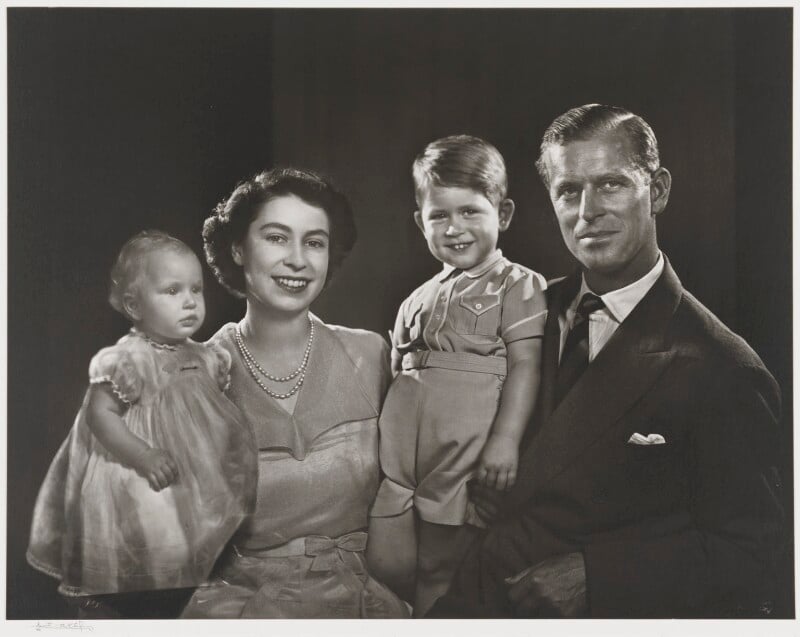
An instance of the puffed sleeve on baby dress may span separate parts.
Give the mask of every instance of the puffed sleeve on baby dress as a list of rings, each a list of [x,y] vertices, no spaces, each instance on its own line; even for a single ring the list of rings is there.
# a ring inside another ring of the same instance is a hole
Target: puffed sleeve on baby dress
[[[211,377],[215,379],[221,391],[226,392],[230,385],[231,380],[230,376],[231,364],[232,360],[229,352],[218,344],[210,342],[205,344],[209,354],[208,358],[209,370]]]
[[[92,358],[89,368],[89,378],[92,385],[105,383],[109,384],[113,392],[121,401],[127,405],[134,403],[140,398],[143,382],[142,378],[130,353],[122,348],[114,347],[108,347],[103,349]]]

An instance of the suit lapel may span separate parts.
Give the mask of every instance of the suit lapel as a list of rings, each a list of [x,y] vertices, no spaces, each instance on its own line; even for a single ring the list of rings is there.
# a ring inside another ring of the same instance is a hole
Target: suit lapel
[[[631,408],[665,370],[673,356],[667,341],[667,328],[679,301],[682,289],[675,273],[667,262],[661,277],[621,325],[562,402],[554,408],[554,392],[560,333],[545,335],[556,346],[556,372],[551,369],[552,361],[545,358],[546,348],[543,344],[543,373],[542,422],[521,454],[517,484],[509,498],[509,505],[526,499],[536,487],[549,481],[572,463]],[[565,289],[564,301],[569,302]]]
[[[561,335],[559,317],[580,288],[581,277],[580,272],[576,271],[573,275],[559,280],[549,285],[547,291],[548,316],[545,324],[542,348],[541,377],[539,391],[539,396],[534,416],[531,423],[526,430],[522,445],[524,449],[526,442],[534,437],[538,431],[538,427],[550,417],[555,408]]]

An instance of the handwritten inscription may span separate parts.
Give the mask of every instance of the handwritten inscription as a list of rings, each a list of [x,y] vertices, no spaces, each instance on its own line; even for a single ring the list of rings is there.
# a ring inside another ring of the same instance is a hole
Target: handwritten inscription
[[[80,620],[74,620],[72,621],[44,621],[46,622],[37,621],[33,629],[38,632],[45,630],[66,630],[89,631],[93,631],[94,627],[85,623]]]

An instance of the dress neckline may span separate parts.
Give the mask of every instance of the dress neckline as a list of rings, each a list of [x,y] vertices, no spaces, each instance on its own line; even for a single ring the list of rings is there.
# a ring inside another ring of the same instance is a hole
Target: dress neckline
[[[155,349],[169,351],[177,351],[183,343],[174,344],[162,343],[156,341],[151,338],[144,332],[135,327],[132,327],[129,333],[142,339]]]
[[[364,368],[364,360],[358,357],[360,365],[356,363],[335,332],[312,314],[317,332],[313,349],[310,355],[306,378],[291,414],[258,387],[245,367],[235,343],[235,323],[230,323],[222,328],[215,339],[222,338],[232,355],[234,368],[238,372],[233,380],[235,386],[232,390],[241,396],[241,407],[252,424],[259,449],[285,448],[297,459],[303,460],[316,437],[339,424],[378,417],[377,408],[369,399],[361,379],[364,373],[381,373],[378,369]]]

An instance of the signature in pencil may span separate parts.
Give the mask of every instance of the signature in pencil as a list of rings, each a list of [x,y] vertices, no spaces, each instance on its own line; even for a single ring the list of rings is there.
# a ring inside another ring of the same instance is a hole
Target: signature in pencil
[[[80,620],[76,620],[72,621],[64,621],[62,622],[46,621],[47,622],[37,621],[33,629],[38,632],[51,629],[62,630],[93,631],[93,626],[87,624]]]

